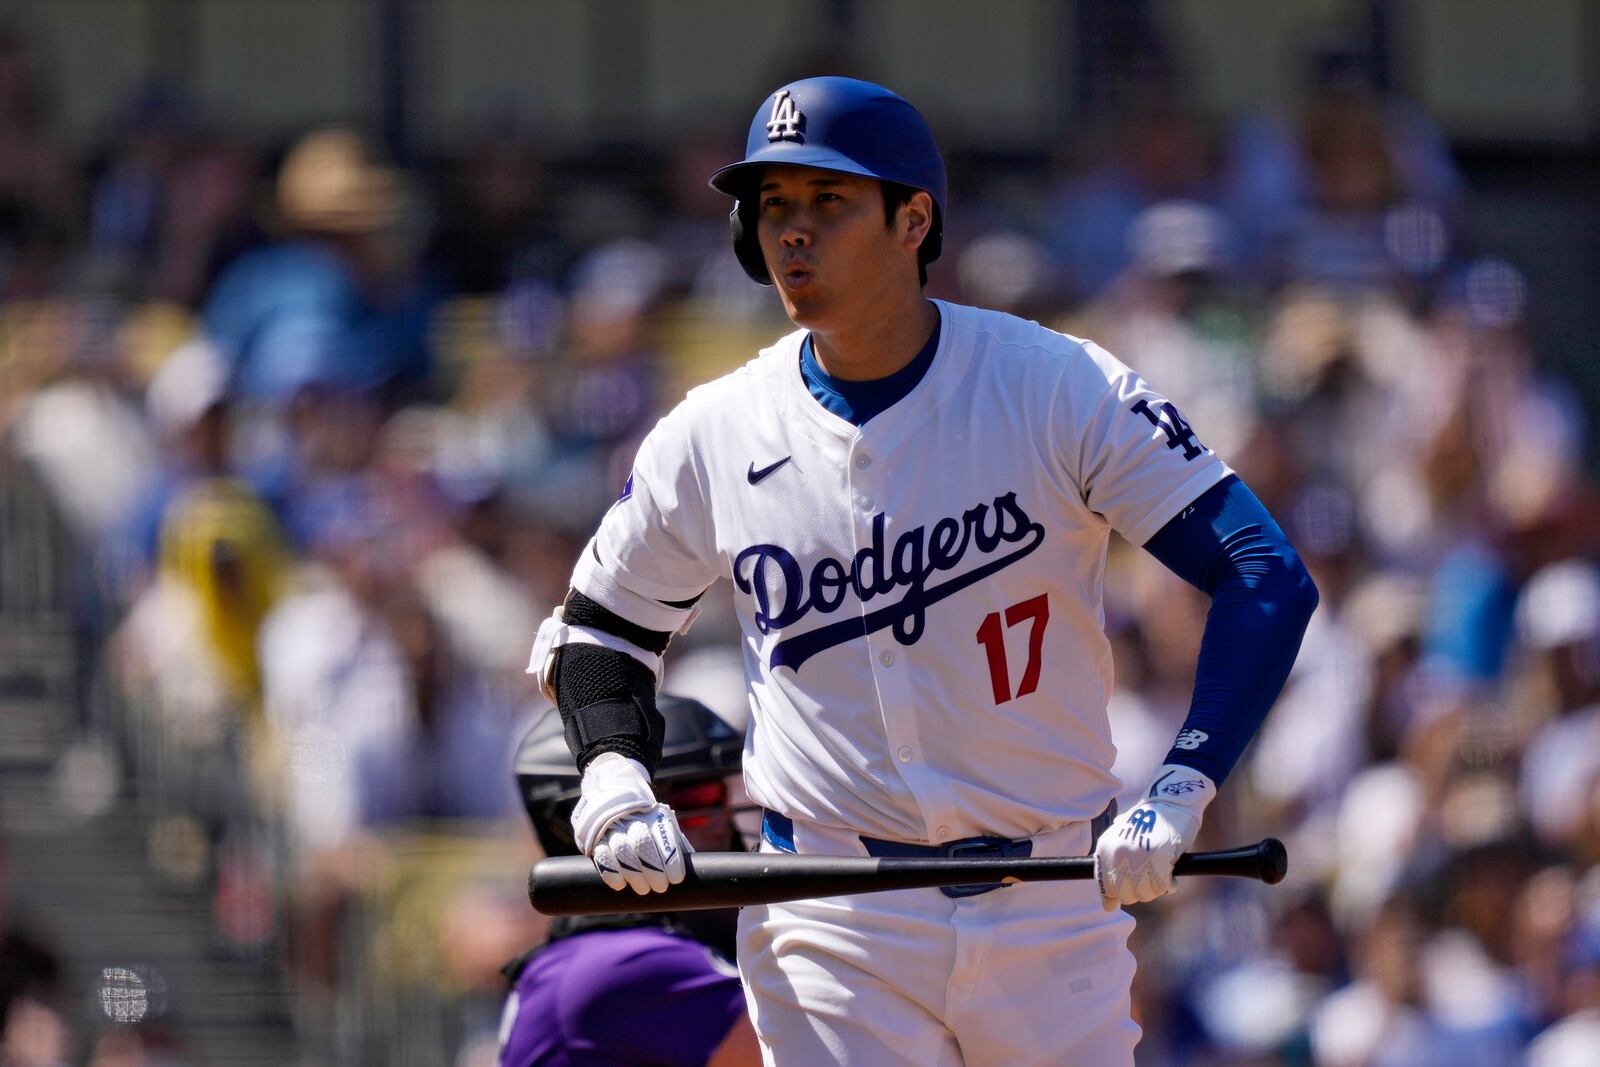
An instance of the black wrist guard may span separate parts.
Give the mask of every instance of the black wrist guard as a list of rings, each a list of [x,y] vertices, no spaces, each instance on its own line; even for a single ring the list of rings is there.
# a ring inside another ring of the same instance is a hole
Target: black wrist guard
[[[570,644],[557,649],[554,673],[555,687],[567,742],[581,772],[591,759],[603,752],[615,752],[638,761],[652,773],[661,756],[665,722],[656,706],[654,673],[630,655],[594,645]]]

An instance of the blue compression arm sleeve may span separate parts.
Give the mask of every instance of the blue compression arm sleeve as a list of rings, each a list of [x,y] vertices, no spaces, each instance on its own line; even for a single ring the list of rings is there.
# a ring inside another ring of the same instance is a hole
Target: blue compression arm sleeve
[[[1231,476],[1210,489],[1159,530],[1144,547],[1167,568],[1212,597],[1199,654],[1193,698],[1184,726],[1165,762],[1196,768],[1221,785],[1266,717],[1294,663],[1307,624],[1318,603],[1318,593],[1302,562],[1264,506],[1238,478]]]

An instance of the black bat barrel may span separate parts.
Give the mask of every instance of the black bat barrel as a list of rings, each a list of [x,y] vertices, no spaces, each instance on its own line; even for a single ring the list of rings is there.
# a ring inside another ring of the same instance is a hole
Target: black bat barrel
[[[1077,880],[1094,878],[1093,858],[878,858],[712,852],[689,855],[685,880],[664,892],[641,895],[608,889],[587,857],[562,857],[540,860],[529,873],[529,899],[535,909],[546,915],[605,914],[691,910],[738,906],[901,889],[1018,881]],[[1286,874],[1287,854],[1278,840],[1267,839],[1251,847],[1219,852],[1185,854],[1175,865],[1175,873],[1250,877],[1275,885]]]

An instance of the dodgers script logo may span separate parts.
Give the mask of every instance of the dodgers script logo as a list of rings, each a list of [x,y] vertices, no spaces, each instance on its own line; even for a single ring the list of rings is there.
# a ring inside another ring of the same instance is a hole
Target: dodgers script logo
[[[921,525],[902,532],[890,549],[885,542],[885,514],[877,513],[872,520],[872,542],[847,562],[824,555],[806,576],[793,554],[776,544],[755,544],[737,554],[732,567],[736,588],[755,599],[755,624],[762,635],[795,624],[814,611],[826,615],[838,611],[851,590],[864,605],[902,588],[906,592],[897,602],[777,642],[768,660],[771,670],[785,665],[796,671],[815,654],[890,626],[901,645],[916,644],[924,631],[927,608],[1001,570],[1034,551],[1045,538],[1044,527],[1030,518],[1011,491],[986,504],[980,504],[955,517],[940,518],[930,530]],[[957,569],[971,547],[986,558],[981,564],[938,585],[928,585],[932,576]],[[1002,552],[1002,546],[1017,546]]]

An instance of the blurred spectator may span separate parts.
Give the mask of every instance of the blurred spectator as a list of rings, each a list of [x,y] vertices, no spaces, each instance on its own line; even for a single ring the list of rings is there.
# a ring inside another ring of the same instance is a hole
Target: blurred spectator
[[[386,606],[385,619],[404,656],[415,701],[414,720],[406,724],[395,751],[353,750],[351,768],[362,788],[361,821],[368,827],[445,819],[496,820],[515,813],[515,793],[503,776],[486,774],[486,769],[505,765],[524,715],[522,698],[510,686],[454,657],[438,622],[418,598],[402,594],[394,596]]]
[[[376,398],[366,393],[319,383],[300,390],[276,418],[256,420],[249,430],[262,436],[248,445],[245,461],[282,516],[289,539],[304,552],[321,525],[344,505],[347,494],[372,464],[384,423],[383,409]]]
[[[140,86],[112,120],[104,165],[91,194],[88,274],[98,286],[133,297],[143,296],[193,307],[223,264],[260,238],[251,214],[254,175],[252,157],[240,145],[204,129],[197,104],[177,85],[158,78]]]
[[[354,961],[340,958],[341,920],[352,898],[372,888],[383,875],[381,847],[362,831],[367,814],[381,809],[373,794],[386,797],[405,786],[385,779],[387,768],[403,776],[405,752],[417,726],[416,694],[405,651],[383,615],[388,587],[402,577],[401,562],[391,539],[394,509],[368,486],[356,482],[324,503],[322,520],[307,535],[320,565],[305,568],[261,625],[259,650],[269,749],[266,802],[276,808],[284,826],[292,867],[286,874],[290,922],[288,956],[316,1014],[327,1009],[327,995]]]
[[[737,121],[721,115],[715,121],[705,116],[716,108],[695,109],[703,116],[696,129],[679,131],[663,169],[662,182],[666,212],[653,238],[669,258],[667,286],[674,295],[689,295],[700,273],[714,261],[722,261],[728,251],[728,203],[708,183],[707,176],[738,151]]]
[[[1048,317],[1054,310],[1055,273],[1047,248],[1031,237],[1011,229],[996,229],[974,239],[962,249],[957,260],[957,281],[964,301],[1028,317]]]
[[[1572,972],[1583,967],[1581,947],[1586,935],[1577,882],[1570,867],[1550,864],[1537,872],[1522,886],[1510,920],[1510,938],[1521,998],[1529,1007],[1531,1030],[1548,1024],[1578,1005],[1568,1002],[1567,988]]]
[[[1582,407],[1570,387],[1541,372],[1528,329],[1529,294],[1525,276],[1505,260],[1485,256],[1463,265],[1446,281],[1429,322],[1430,341],[1403,387],[1423,445],[1423,470],[1436,510],[1446,513],[1480,508],[1491,532],[1533,526],[1567,503],[1577,482],[1584,441]]]
[[[438,473],[448,494],[462,501],[484,501],[503,489],[535,483],[542,476],[553,449],[550,426],[537,405],[543,381],[560,369],[555,357],[564,336],[566,312],[563,300],[553,288],[535,280],[522,280],[481,306],[457,308],[470,321],[474,336],[459,343],[455,383],[448,411],[440,416],[436,442]]]
[[[1521,792],[1527,815],[1542,841],[1554,847],[1573,848],[1600,820],[1595,810],[1600,794],[1600,567],[1589,561],[1567,560],[1544,567],[1533,576],[1521,592],[1516,607],[1516,624],[1523,646],[1536,658],[1544,695],[1542,723],[1527,745],[1522,764]]]
[[[1296,663],[1279,700],[1256,741],[1257,757],[1251,767],[1251,781],[1265,802],[1285,819],[1325,825],[1331,822],[1339,800],[1352,775],[1370,759],[1366,710],[1373,697],[1374,669],[1371,653],[1336,600],[1313,616]],[[1315,866],[1333,857],[1315,855],[1318,842],[1313,834],[1297,851],[1297,861]]]
[[[653,331],[654,315],[668,277],[669,260],[655,245],[639,239],[627,239],[602,246],[589,253],[574,266],[569,282],[565,342],[552,364],[541,375],[537,406],[552,436],[553,460],[531,489],[532,497],[554,523],[576,531],[599,514],[617,497],[637,443],[652,423],[661,406],[662,357]]]
[[[1340,611],[1340,622],[1348,626],[1371,657],[1371,681],[1362,711],[1367,761],[1380,764],[1395,757],[1422,699],[1420,691],[1430,683],[1420,668],[1420,637],[1425,593],[1419,580],[1400,572],[1380,571],[1363,579],[1350,593]]]
[[[613,442],[639,429],[658,403],[654,382],[659,353],[652,348],[650,315],[664,291],[669,263],[665,255],[652,244],[631,238],[601,247],[579,261],[570,279],[567,344],[560,354],[562,366],[547,379],[541,401],[560,447],[584,447]]]
[[[1563,388],[1537,375],[1524,326],[1526,291],[1520,275],[1500,261],[1469,264],[1446,290],[1431,323],[1433,341],[1416,371],[1428,384],[1413,380],[1405,391],[1420,494],[1413,495],[1427,509],[1437,567],[1434,573],[1435,596],[1425,633],[1426,655],[1439,670],[1471,683],[1499,677],[1511,638],[1513,596],[1523,578],[1552,554],[1593,546],[1593,532],[1574,541],[1562,531],[1582,505],[1583,483],[1577,469],[1584,434],[1576,403]]]
[[[0,26],[0,298],[35,298],[48,295],[55,281],[54,273],[70,251],[70,243],[79,233],[78,194],[82,184],[71,160],[54,142],[48,127],[49,95],[32,49],[10,30]]]
[[[163,715],[180,720],[230,719],[255,711],[261,693],[257,656],[257,631],[280,592],[288,562],[276,523],[264,503],[240,482],[224,478],[196,480],[174,497],[161,522],[159,564],[153,581],[127,615],[116,641],[124,684],[141,697],[154,700]]]
[[[1396,383],[1423,342],[1418,328],[1402,306],[1384,294],[1342,295],[1326,288],[1303,286],[1284,291],[1276,302],[1260,346],[1259,395],[1300,481],[1327,483],[1354,488],[1364,486],[1396,462],[1395,421]],[[1256,457],[1245,454],[1240,462],[1254,462]]]
[[[137,260],[153,250],[157,237],[165,180],[195,122],[193,105],[175,85],[156,80],[140,88],[113,121],[113,137],[121,143],[116,145],[91,195],[89,239],[94,252],[118,261],[117,266],[130,275]]]
[[[1600,1055],[1600,1009],[1591,1009],[1574,1013],[1537,1037],[1530,1046],[1525,1061],[1527,1067],[1582,1067],[1595,1061]]]
[[[1132,221],[1127,237],[1133,261],[1085,312],[1082,333],[1114,353],[1152,383],[1183,412],[1190,425],[1204,428],[1206,445],[1231,462],[1254,433],[1253,348],[1256,326],[1252,309],[1229,283],[1229,224],[1220,213],[1195,201],[1166,201],[1144,210]]]
[[[1461,193],[1461,181],[1440,134],[1423,114],[1379,92],[1379,76],[1369,55],[1358,45],[1337,35],[1317,42],[1307,52],[1305,98],[1296,117],[1270,113],[1249,114],[1234,125],[1223,170],[1224,202],[1240,228],[1242,257],[1268,282],[1297,279],[1363,286],[1399,281],[1398,269],[1418,266],[1403,237],[1386,244],[1383,229],[1387,210],[1404,202],[1426,206],[1443,222]],[[1398,264],[1390,249],[1402,248]]]
[[[1329,1067],[1405,1067],[1431,1063],[1493,1067],[1504,1064],[1513,1047],[1503,1039],[1485,1041],[1485,1034],[1458,1025],[1430,1002],[1425,960],[1426,930],[1415,903],[1404,897],[1393,897],[1360,932],[1355,946],[1355,981],[1327,998],[1317,1011],[1311,1033],[1315,1063]]]
[[[72,1043],[65,1019],[54,1010],[30,998],[20,998],[12,1002],[4,1022],[4,1029],[0,1036],[0,1062],[9,1067],[67,1067]]]
[[[404,565],[394,526],[398,516],[393,501],[369,480],[355,480],[316,497],[318,518],[307,534],[319,566],[306,568],[262,623],[260,657],[267,721],[285,749],[289,822],[296,845],[312,851],[334,850],[350,841],[363,824],[365,813],[379,807],[370,792],[389,793],[384,767],[400,772],[403,750],[417,722],[416,690],[407,655],[385,614],[391,589],[404,581]]]
[[[267,719],[278,753],[277,788],[295,857],[294,908],[301,918],[294,952],[308,980],[332,983],[338,974],[339,918],[349,897],[372,889],[384,868],[379,830],[439,819],[496,820],[514,810],[515,796],[504,778],[483,772],[506,759],[523,713],[519,691],[456,654],[438,621],[413,590],[413,568],[439,546],[407,514],[407,501],[391,480],[368,474],[329,485],[308,497],[306,537],[316,563],[302,568],[290,593],[276,604],[260,629],[260,657]]]
[[[0,839],[0,1063],[10,1067],[63,1067],[69,1057],[72,1044],[67,1023],[60,1011],[62,988],[62,965],[54,950],[14,915],[11,906],[8,860],[4,839]]]
[[[240,255],[265,239],[254,213],[255,160],[251,151],[224,137],[204,136],[195,142],[177,163],[168,186],[158,254],[151,270],[150,295],[156,300],[176,303],[188,308],[197,307],[225,268]]]
[[[231,475],[231,405],[227,390],[228,369],[214,347],[197,335],[171,352],[158,368],[145,393],[146,416],[161,448],[158,470],[141,499],[130,510],[124,534],[130,554],[147,569],[157,558],[162,527],[172,502],[196,482]]]
[[[446,409],[410,407],[396,414],[383,428],[372,467],[393,495],[411,497],[409,522],[422,530],[434,527],[434,535],[419,545],[410,573],[416,592],[440,628],[453,658],[492,677],[521,681],[527,653],[526,633],[536,626],[539,613],[529,591],[510,570],[517,516],[512,513],[502,474],[491,463],[509,457],[476,455],[476,431],[494,428],[472,425],[476,421]],[[518,405],[504,404],[509,415]]]
[[[202,780],[220,774],[224,780],[202,787],[208,795],[198,811],[212,824],[213,836],[221,836],[220,820],[237,813],[236,782],[227,781],[228,754],[243,729],[259,726],[261,675],[257,652],[258,632],[286,580],[289,561],[276,521],[264,502],[243,483],[227,477],[195,479],[174,492],[161,520],[159,560],[153,579],[132,606],[113,639],[114,669],[131,703],[151,718],[148,725],[187,757],[173,762],[173,777],[193,775]]]
[[[440,200],[439,226],[425,258],[445,273],[455,291],[473,294],[497,293],[518,280],[533,279],[551,281],[559,277],[567,254],[558,241],[550,218],[549,185],[538,144],[525,122],[503,107],[485,116],[447,168]]]
[[[197,476],[174,486],[160,517],[158,566],[110,640],[110,665],[142,742],[131,749],[135,774],[148,781],[150,821],[146,844],[151,863],[168,884],[208,888],[213,939],[219,951],[243,955],[262,954],[272,940],[270,878],[249,770],[260,737],[262,689],[257,644],[260,629],[287,576],[289,558],[274,517],[265,503],[239,479]],[[113,1045],[107,1054],[132,1056],[143,1047]]]
[[[1195,118],[1171,102],[1157,102],[1153,86],[1146,102],[1134,113],[1119,117],[1113,147],[1083,173],[1061,184],[1047,204],[1042,233],[1065,272],[1068,298],[1073,302],[1092,298],[1126,269],[1134,255],[1129,236],[1135,220],[1147,208],[1170,199],[1211,200],[1211,164],[1209,148]]]
[[[1400,197],[1400,184],[1379,111],[1364,99],[1340,94],[1315,99],[1302,118],[1302,145],[1309,171],[1308,202],[1286,237],[1284,273],[1294,279],[1331,282],[1342,286],[1380,288],[1392,281],[1390,259],[1382,240],[1382,218]]]
[[[771,293],[763,287],[754,285],[731,253],[728,238],[728,199],[711,188],[706,177],[726,160],[738,154],[737,139],[730,141],[729,132],[739,128],[737,120],[703,119],[697,130],[676,140],[668,163],[667,184],[669,212],[655,240],[670,257],[669,283],[673,292],[688,294],[693,308],[720,320],[734,322],[757,319],[772,313]]]
[[[283,242],[239,257],[218,280],[205,304],[205,330],[232,367],[237,388],[247,398],[283,404],[309,384],[363,392],[414,393],[427,389],[432,368],[426,334],[429,312],[440,294],[417,270],[414,242],[415,207],[405,175],[373,155],[356,133],[330,127],[307,134],[289,149],[277,178],[277,214],[285,230]]]
[[[158,470],[159,455],[153,433],[130,395],[115,336],[114,308],[64,299],[51,306],[37,309],[28,343],[42,346],[27,358],[41,359],[40,380],[18,394],[13,415],[11,446],[34,466],[67,520],[80,547],[92,553],[121,530],[135,504],[145,495]]]

